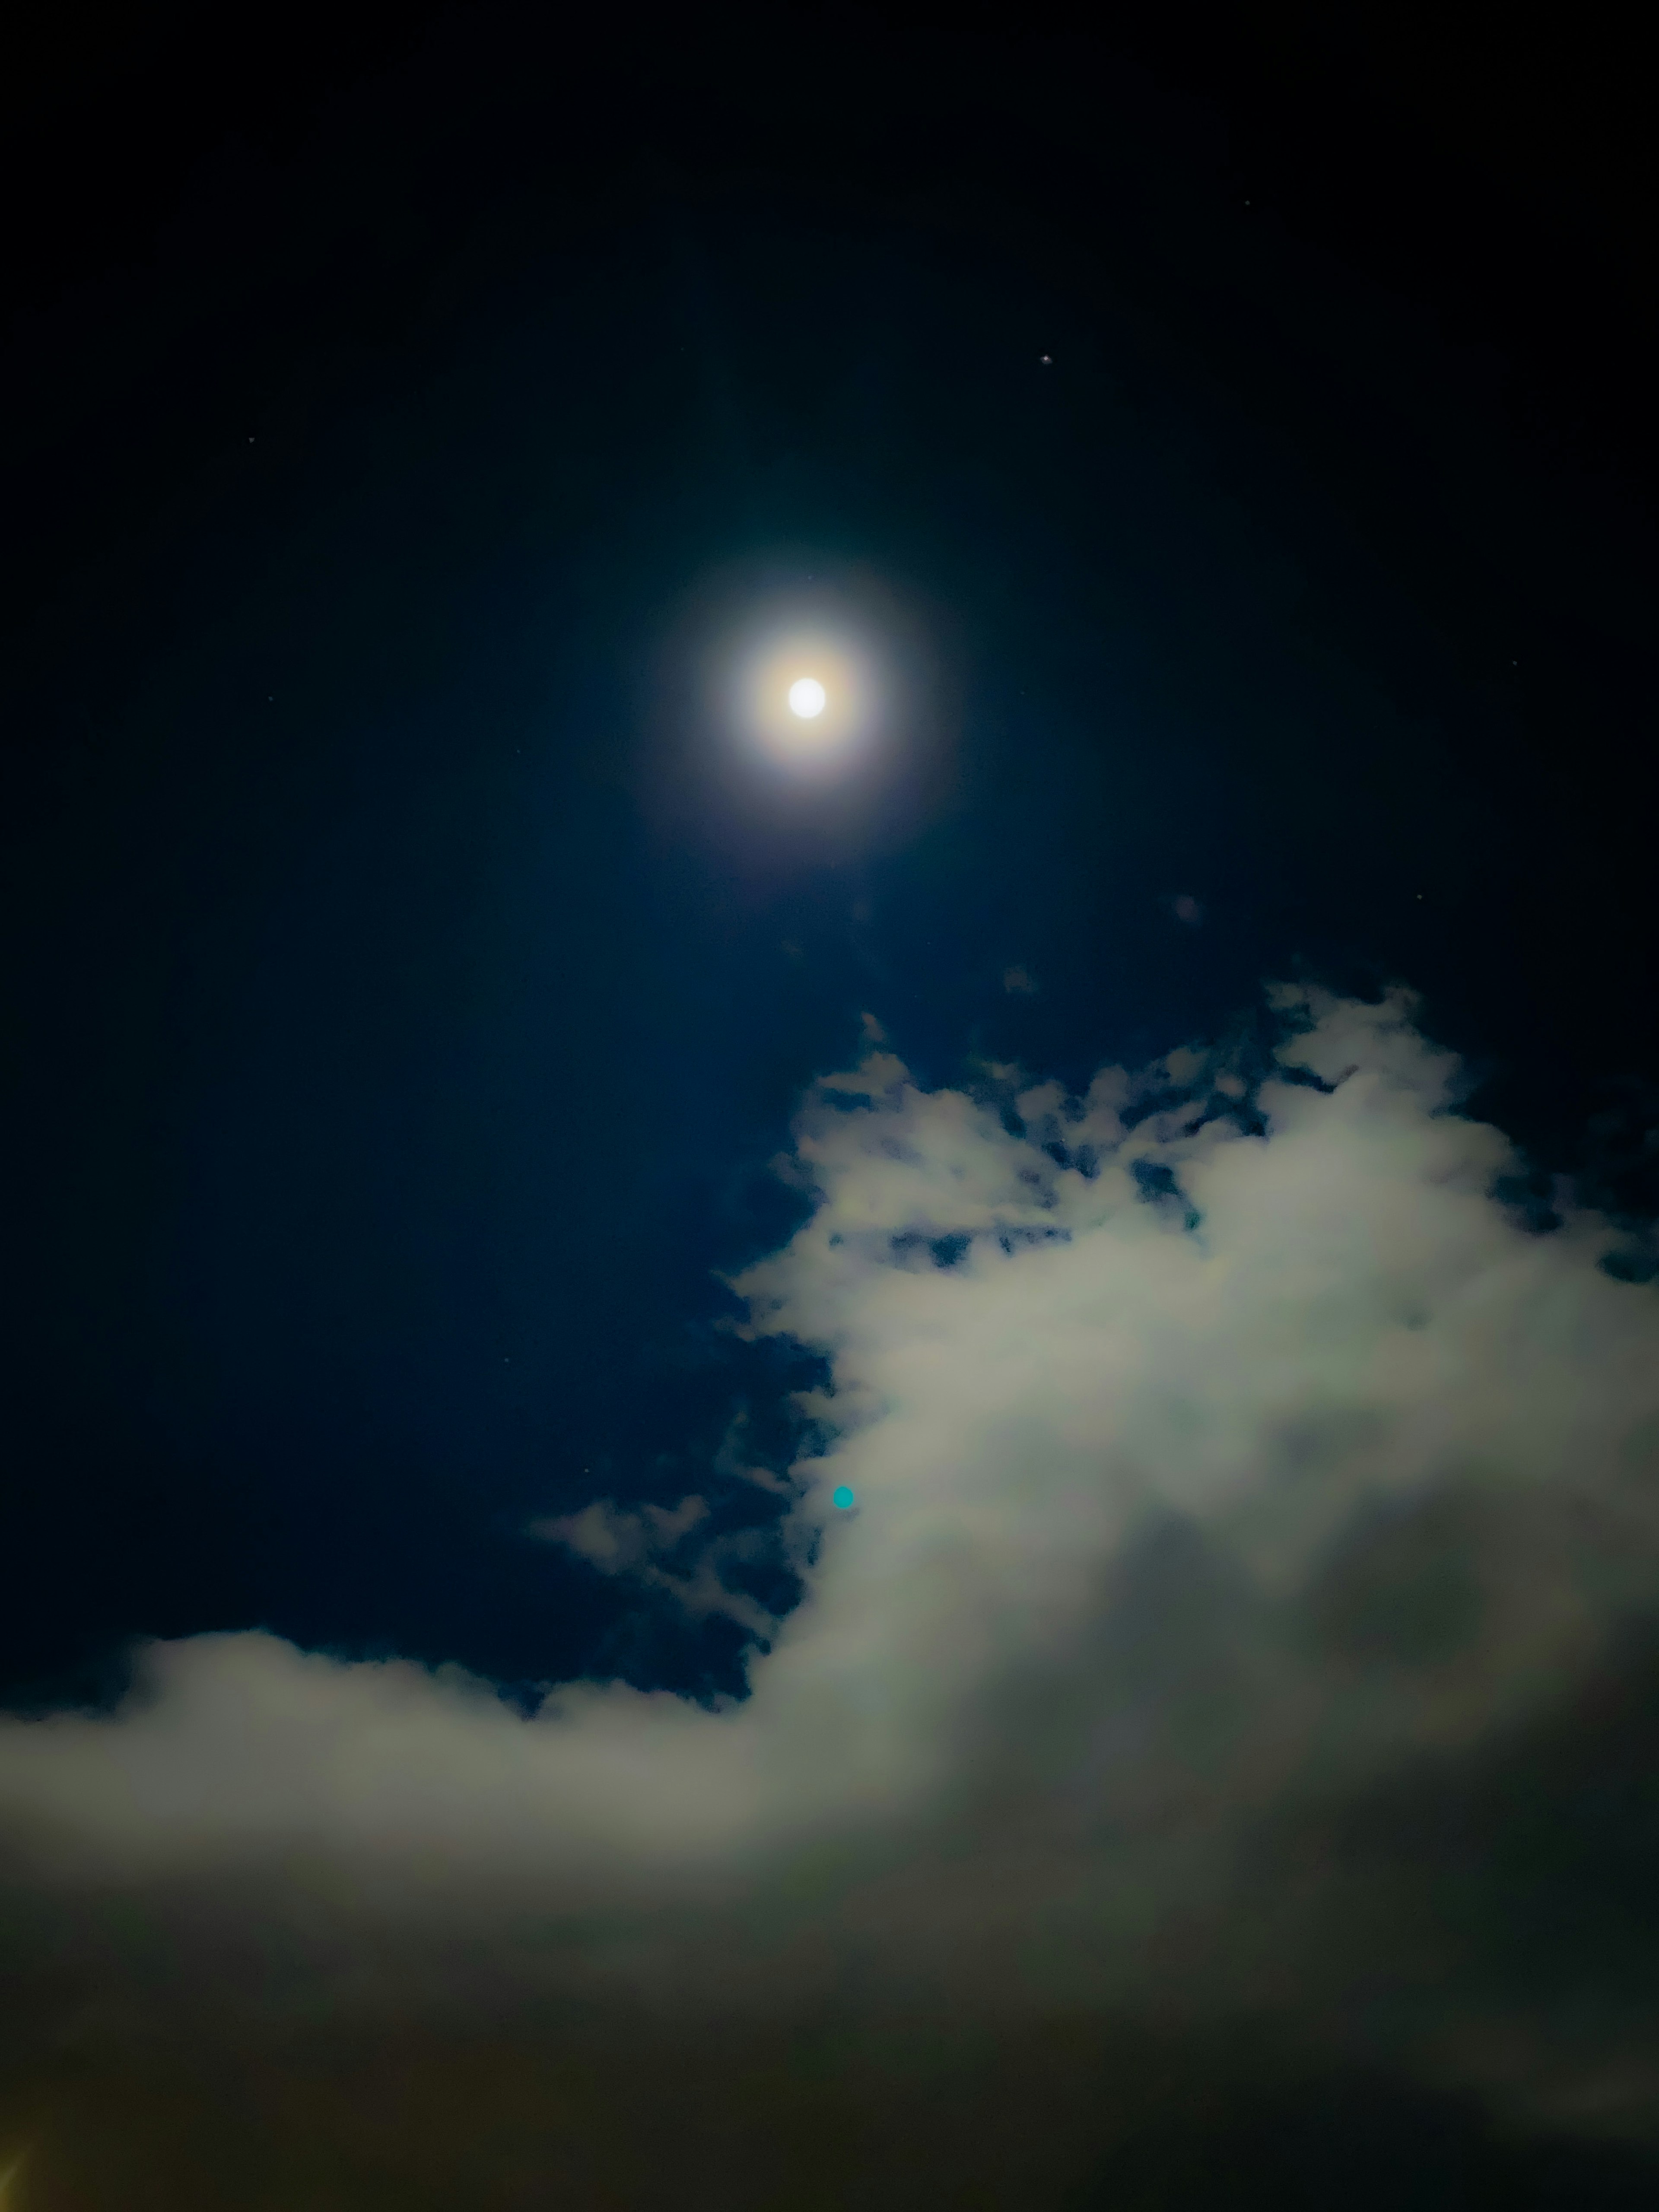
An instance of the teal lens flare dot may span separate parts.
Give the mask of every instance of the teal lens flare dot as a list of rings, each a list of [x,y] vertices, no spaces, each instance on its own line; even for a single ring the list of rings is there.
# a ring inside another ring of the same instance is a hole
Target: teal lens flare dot
[[[845,1510],[849,1509],[854,1504],[854,1492],[849,1486],[842,1485],[836,1487],[832,1493],[833,1502],[837,1507]]]

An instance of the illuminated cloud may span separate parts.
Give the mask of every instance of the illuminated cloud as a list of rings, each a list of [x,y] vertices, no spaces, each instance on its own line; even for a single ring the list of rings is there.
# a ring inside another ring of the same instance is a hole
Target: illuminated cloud
[[[70,1899],[94,1928],[106,1900],[140,1887],[182,1944],[217,1883],[283,1939],[331,2002],[445,2007],[476,1984],[679,2005],[796,2008],[852,1989],[870,2018],[920,1998],[984,2019],[1081,2008],[1161,2019],[1233,2008],[1330,2022],[1353,1975],[1403,1939],[1428,1945],[1434,2022],[1405,2007],[1400,2035],[1422,2060],[1482,2081],[1538,2027],[1528,1999],[1434,1960],[1459,1948],[1395,1889],[1384,1914],[1344,1824],[1425,1765],[1455,1774],[1547,1725],[1659,1595],[1659,1314],[1651,1291],[1604,1270],[1618,1232],[1588,1212],[1534,1236],[1491,1193],[1515,1162],[1501,1135],[1457,1114],[1458,1063],[1423,1040],[1402,993],[1374,1006],[1287,989],[1274,995],[1287,1035],[1268,1069],[1192,1048],[1137,1075],[1106,1069],[1080,1098],[1040,1082],[1019,1091],[1012,1133],[999,1104],[918,1087],[873,1030],[862,1060],[814,1087],[787,1170],[815,1199],[791,1243],[738,1279],[755,1332],[788,1334],[828,1356],[834,1387],[806,1402],[829,1446],[793,1469],[777,1540],[805,1579],[805,1600],[781,1621],[732,1595],[702,1499],[635,1515],[599,1501],[535,1533],[695,1609],[730,1611],[760,1638],[749,1699],[716,1711],[615,1684],[568,1685],[526,1720],[479,1682],[403,1663],[345,1664],[256,1633],[153,1645],[122,1710],[0,1727],[0,1784],[15,1898]],[[1578,2050],[1576,2078],[1647,2080],[1619,2027]],[[429,1947],[454,1938],[467,1964],[438,1972]],[[1512,2067],[1528,2097],[1557,2066]]]

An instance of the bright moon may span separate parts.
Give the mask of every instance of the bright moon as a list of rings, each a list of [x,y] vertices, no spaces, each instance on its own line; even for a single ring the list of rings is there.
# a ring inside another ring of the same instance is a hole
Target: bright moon
[[[859,641],[830,629],[801,623],[760,632],[735,661],[728,659],[723,684],[739,733],[757,751],[810,784],[839,776],[855,765],[875,734],[878,673]]]

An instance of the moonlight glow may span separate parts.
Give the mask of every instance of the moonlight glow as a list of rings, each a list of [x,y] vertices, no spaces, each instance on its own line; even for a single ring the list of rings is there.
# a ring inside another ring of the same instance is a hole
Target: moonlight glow
[[[720,680],[729,685],[737,733],[770,763],[810,778],[839,775],[866,751],[876,727],[878,702],[886,693],[866,642],[837,624],[787,622],[756,637],[728,661]]]

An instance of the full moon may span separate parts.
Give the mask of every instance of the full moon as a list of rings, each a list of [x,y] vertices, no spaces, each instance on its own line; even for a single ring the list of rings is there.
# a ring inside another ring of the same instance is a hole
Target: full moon
[[[854,771],[877,733],[882,673],[861,639],[836,626],[784,618],[763,629],[761,617],[747,641],[722,641],[720,650],[724,665],[717,678],[739,738],[793,780],[818,787]]]

